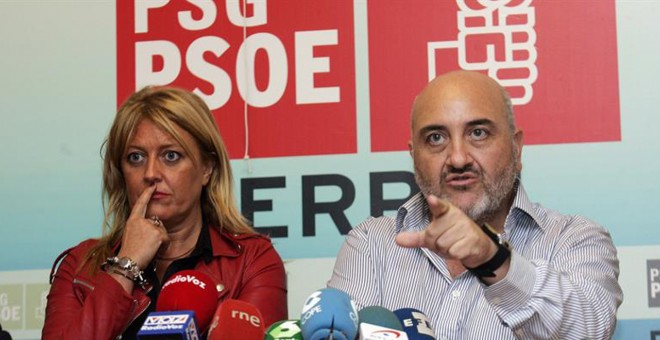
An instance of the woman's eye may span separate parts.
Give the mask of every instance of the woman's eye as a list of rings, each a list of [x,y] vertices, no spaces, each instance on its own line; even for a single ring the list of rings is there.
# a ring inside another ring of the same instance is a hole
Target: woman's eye
[[[128,154],[127,159],[128,162],[134,164],[141,162],[144,158],[144,156],[136,152],[133,152]]]
[[[431,133],[427,138],[428,143],[429,143],[432,145],[438,145],[443,143],[444,139],[443,135],[439,133]]]
[[[180,159],[181,157],[180,153],[179,153],[175,151],[167,151],[164,155],[165,160],[166,160],[169,162],[174,162]]]

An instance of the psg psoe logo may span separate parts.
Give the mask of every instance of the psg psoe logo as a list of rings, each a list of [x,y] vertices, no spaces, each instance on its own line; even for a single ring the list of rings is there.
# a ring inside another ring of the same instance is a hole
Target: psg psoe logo
[[[248,143],[251,157],[273,157],[355,153],[357,148],[355,85],[355,59],[353,1],[320,0],[254,1],[117,1],[117,69],[118,103],[122,102],[129,94],[146,85],[172,85],[191,90],[205,100],[215,117],[231,158],[242,158]],[[319,138],[320,133],[334,138]]]
[[[410,106],[415,96],[429,80],[450,70],[463,69],[482,72],[499,81],[508,90],[515,108],[516,122],[525,132],[525,144],[545,144],[617,141],[621,140],[620,123],[615,0],[584,1],[480,0],[367,1],[366,23],[368,38],[362,45],[356,45],[354,21],[358,23],[351,0],[289,0],[285,1],[220,1],[208,2],[172,1],[121,1],[117,3],[117,99],[119,104],[133,91],[147,84],[172,85],[192,90],[205,100],[215,117],[232,159],[242,158],[248,145],[250,157],[277,157],[357,153],[358,134],[369,135],[369,152],[407,151]],[[357,128],[357,97],[368,100],[369,132]],[[368,64],[368,72],[356,72],[356,57]],[[356,92],[356,79],[364,74],[361,83],[369,85]]]
[[[458,32],[456,40],[444,41],[432,41],[427,43],[428,63],[428,77],[429,81],[439,75],[435,66],[443,60],[436,60],[436,56],[442,56],[443,50],[448,49],[459,57],[457,61],[461,69],[479,71],[486,71],[490,77],[497,80],[512,93],[511,97],[513,105],[522,105],[530,102],[533,95],[533,84],[536,80],[538,75],[536,66],[537,54],[535,44],[536,40],[535,21],[535,8],[531,6],[531,1],[525,1],[513,6],[501,1],[497,2],[480,1],[479,6],[469,5],[472,1],[458,0],[457,24]],[[481,49],[468,54],[468,45],[472,44],[471,40],[481,37],[488,37],[488,43]]]
[[[415,96],[430,79],[452,70],[463,69],[481,72],[495,79],[508,90],[514,106],[517,125],[525,131],[525,144],[574,143],[621,140],[620,125],[615,5],[614,0],[591,1],[473,0],[429,1],[410,1],[368,2],[370,117],[372,151],[406,151],[409,134],[409,111]]]

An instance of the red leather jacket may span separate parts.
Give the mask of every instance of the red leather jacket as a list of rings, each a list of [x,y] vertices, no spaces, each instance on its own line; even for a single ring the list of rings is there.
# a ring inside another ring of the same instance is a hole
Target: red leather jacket
[[[45,323],[42,333],[42,339],[113,339],[121,335],[131,322],[147,309],[151,301],[144,291],[136,287],[129,295],[114,278],[101,270],[91,276],[84,270],[77,270],[86,252],[99,240],[89,239],[66,251],[58,259],[64,257],[54,276],[47,303]],[[288,318],[286,281],[283,263],[267,237],[257,234],[230,234],[210,226],[209,231],[213,252],[213,260],[208,263],[200,260],[194,268],[210,276],[218,288],[218,304],[226,299],[238,299],[252,304],[258,308],[262,314],[266,327],[274,322]]]

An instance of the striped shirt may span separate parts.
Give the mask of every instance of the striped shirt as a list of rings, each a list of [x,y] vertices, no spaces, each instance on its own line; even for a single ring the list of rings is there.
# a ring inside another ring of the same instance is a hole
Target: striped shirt
[[[376,305],[392,310],[415,307],[427,315],[438,339],[606,339],[612,336],[616,322],[616,310],[622,301],[623,295],[617,279],[619,274],[617,253],[607,230],[584,217],[564,215],[530,202],[521,184],[505,223],[503,237],[510,243],[512,250],[510,268],[505,278],[489,287],[483,284],[467,270],[452,280],[446,262],[439,256],[425,248],[405,248],[397,246],[394,239],[398,232],[423,230],[429,222],[429,210],[423,195],[417,194],[399,208],[396,217],[369,218],[354,228],[348,235],[340,251],[328,286],[343,290],[353,298],[359,308]]]

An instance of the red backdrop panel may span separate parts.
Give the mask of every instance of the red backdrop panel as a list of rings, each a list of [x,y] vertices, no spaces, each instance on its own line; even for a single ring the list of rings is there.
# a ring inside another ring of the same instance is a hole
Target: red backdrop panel
[[[525,144],[542,144],[611,141],[621,140],[618,87],[617,54],[614,0],[592,1],[467,1],[408,1],[368,2],[371,125],[372,151],[389,151],[406,150],[409,137],[409,114],[414,97],[433,75],[460,68],[482,71],[501,81],[509,91],[514,101],[517,124],[525,131]]]
[[[251,157],[267,157],[351,153],[356,152],[356,127],[353,5],[352,1],[318,0],[263,1],[256,5],[249,1],[243,14],[243,1],[218,1],[204,8],[183,1],[145,2],[117,1],[118,100],[119,104],[135,90],[147,84],[173,85],[196,91],[209,103],[232,158],[243,157],[245,148],[244,103],[248,102],[249,152]],[[253,86],[251,90],[239,91],[240,76]],[[330,94],[309,94],[310,89],[329,90]],[[248,22],[244,40],[243,21],[238,22],[237,17]],[[227,8],[227,3],[237,4],[237,9]]]

